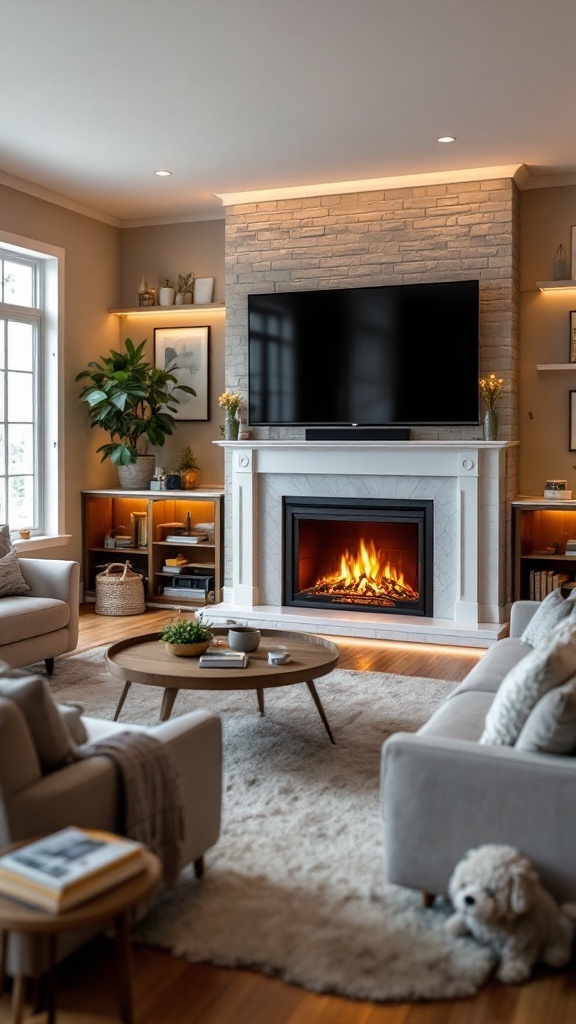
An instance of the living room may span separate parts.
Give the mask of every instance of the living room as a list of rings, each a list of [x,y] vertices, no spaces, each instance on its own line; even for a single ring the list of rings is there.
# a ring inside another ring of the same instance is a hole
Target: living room
[[[432,154],[429,167],[407,162],[403,173],[391,162],[357,174],[353,160],[335,165],[332,174],[304,170],[293,178],[265,172],[215,178],[209,187],[220,196],[206,212],[164,212],[160,178],[146,213],[102,207],[74,189],[71,162],[69,195],[53,176],[16,171],[16,151],[0,156],[0,244],[52,246],[63,253],[63,295],[60,332],[58,516],[50,536],[15,542],[21,558],[84,560],[81,492],[117,488],[116,468],[99,458],[97,432],[91,429],[76,377],[91,361],[130,338],[153,358],[154,330],[176,325],[210,327],[209,419],[182,423],[156,454],[159,465],[176,467],[181,449],[190,444],[200,464],[200,487],[225,487],[224,593],[218,622],[231,615],[264,627],[268,617],[235,600],[232,448],[220,445],[223,414],[217,399],[226,388],[247,397],[247,295],[257,293],[475,279],[480,283],[480,376],[494,372],[507,381],[499,406],[499,438],[504,453],[498,470],[504,521],[498,548],[476,544],[478,565],[498,566],[497,598],[488,600],[475,593],[476,623],[437,637],[434,644],[398,642],[381,614],[379,631],[328,627],[326,617],[317,616],[318,631],[342,645],[341,669],[460,681],[505,628],[514,596],[511,501],[521,495],[542,498],[546,480],[566,480],[568,490],[576,485],[571,430],[570,313],[576,302],[570,288],[541,292],[537,282],[552,282],[558,246],[565,250],[565,279],[572,278],[573,227],[576,223],[576,175],[560,160],[551,172],[536,146],[494,147],[497,158],[471,161],[452,155],[456,142],[434,145],[450,158]],[[197,278],[214,278],[213,308],[136,311],[141,278],[156,289],[190,271]],[[299,1008],[277,987],[263,998],[280,1001],[273,1020],[349,1020],[396,1021],[391,1007],[336,1001],[323,1008],[309,993]],[[136,622],[98,618],[87,604],[81,616],[79,653],[120,639],[129,632],[158,629],[167,612],[152,608]],[[463,427],[416,427],[412,441],[482,442],[481,423]],[[248,448],[259,441],[301,441],[301,430],[281,427],[255,428],[243,420]],[[258,999],[251,976],[239,973],[235,997],[243,1009],[217,1019],[258,1019],[258,1010],[250,1017],[250,998]],[[571,997],[560,989],[569,982],[564,974],[535,979],[568,1012]],[[450,1004],[415,1005],[412,1012],[431,1024]],[[209,1024],[209,976],[205,976],[203,1020]],[[152,950],[142,947],[140,964],[153,965]],[[442,352],[438,352],[438,379],[430,387],[442,388]],[[492,625],[489,639],[477,636],[477,625]],[[166,967],[173,978],[177,1004],[178,968]],[[547,372],[536,367],[556,365],[565,371]],[[471,1010],[463,999],[461,1021]],[[321,340],[329,359],[330,338]]]

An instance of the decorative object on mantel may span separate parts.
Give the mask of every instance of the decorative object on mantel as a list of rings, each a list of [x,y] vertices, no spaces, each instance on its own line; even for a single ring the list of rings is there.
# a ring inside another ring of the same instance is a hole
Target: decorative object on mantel
[[[109,458],[118,468],[121,487],[125,489],[148,489],[155,470],[155,456],[146,455],[148,444],[158,447],[164,446],[166,436],[174,433],[176,422],[174,415],[167,410],[176,407],[180,400],[177,391],[196,396],[194,389],[178,382],[174,373],[152,366],[146,359],[144,352],[145,340],[136,348],[130,339],[126,339],[124,351],[110,350],[109,356],[100,356],[100,362],[90,361],[89,368],[76,375],[76,381],[86,381],[79,397],[88,404],[91,427],[97,427],[109,432],[110,442],[96,449],[102,454],[101,462]],[[142,466],[144,459],[148,464],[145,478],[136,484],[132,476],[138,465]],[[175,365],[170,370],[177,370],[179,366]],[[126,480],[126,473],[132,478]]]
[[[561,480],[547,480],[545,484],[544,497],[547,498],[557,500],[572,500],[572,490],[567,490],[566,488],[567,480]]]
[[[170,306],[174,304],[175,292],[174,288],[170,284],[168,279],[165,279],[165,285],[160,289],[159,296],[159,304],[162,306]]]
[[[553,280],[557,281],[566,279],[566,251],[561,243],[557,248],[554,258],[553,265]]]
[[[221,408],[225,408],[224,438],[227,440],[237,440],[239,432],[240,422],[238,418],[238,413],[242,404],[242,398],[238,393],[226,391],[220,395],[218,402]]]
[[[191,304],[192,300],[193,284],[193,274],[191,273],[184,275],[178,274],[178,287],[175,299],[175,305]]]
[[[194,304],[204,304],[211,303],[214,289],[214,277],[209,278],[197,278],[194,282]]]
[[[497,439],[498,431],[498,423],[497,404],[501,394],[507,382],[502,378],[498,378],[494,373],[490,373],[488,378],[480,378],[479,382],[480,390],[480,396],[485,407],[485,413],[483,423],[483,432],[484,440],[492,441]]]

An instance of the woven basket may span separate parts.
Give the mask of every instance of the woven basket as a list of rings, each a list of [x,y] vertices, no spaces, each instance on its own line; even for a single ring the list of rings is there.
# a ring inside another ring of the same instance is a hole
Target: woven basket
[[[140,614],[145,611],[145,602],[143,577],[131,569],[130,562],[124,563],[111,563],[105,570],[96,576],[96,599],[95,610],[97,614],[122,616]]]

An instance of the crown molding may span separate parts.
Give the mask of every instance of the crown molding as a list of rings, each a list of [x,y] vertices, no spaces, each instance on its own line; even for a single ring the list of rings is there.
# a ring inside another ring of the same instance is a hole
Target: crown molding
[[[0,170],[0,184],[70,210],[74,212],[108,224],[115,227],[120,227],[121,223],[117,218],[78,202],[71,198],[27,180]]]
[[[192,213],[186,215],[136,219],[132,220],[122,220],[119,226],[124,229],[166,225],[183,223],[209,221],[225,219],[225,210],[223,208],[215,211],[207,211]]]

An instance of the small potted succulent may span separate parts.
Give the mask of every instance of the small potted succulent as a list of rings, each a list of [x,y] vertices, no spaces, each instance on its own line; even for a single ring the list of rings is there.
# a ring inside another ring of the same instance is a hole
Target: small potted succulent
[[[178,287],[175,301],[177,305],[186,304],[191,304],[192,300],[193,284],[193,273],[182,275],[178,273]]]
[[[159,638],[164,642],[166,650],[177,656],[197,656],[205,652],[209,646],[213,636],[211,624],[203,620],[201,611],[193,619],[185,618],[179,619],[163,628]]]
[[[184,489],[193,489],[196,485],[198,479],[200,467],[196,459],[194,452],[189,445],[181,451],[178,466],[178,470],[181,480],[181,487]]]

